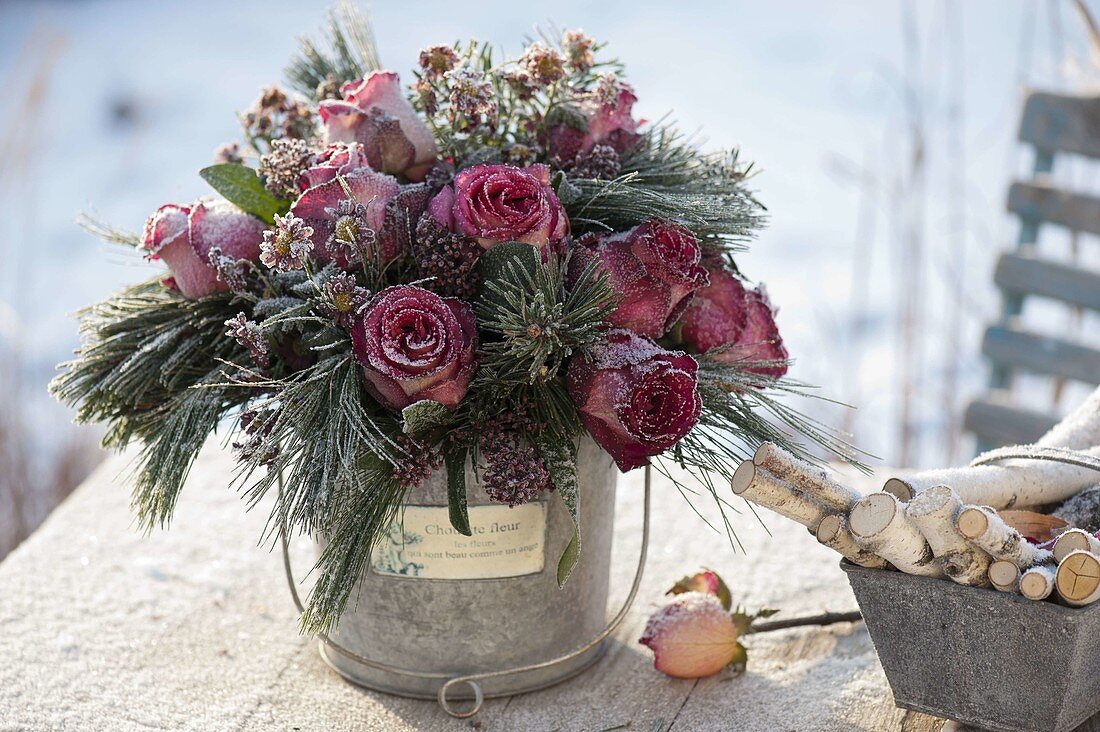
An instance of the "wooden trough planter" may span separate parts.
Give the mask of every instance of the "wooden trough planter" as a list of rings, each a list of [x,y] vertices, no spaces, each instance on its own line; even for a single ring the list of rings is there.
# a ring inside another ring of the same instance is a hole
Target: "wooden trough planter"
[[[1039,730],[1057,732],[1074,729],[1100,711],[1100,602],[1084,608],[1067,608],[1051,602],[1033,602],[1016,594],[969,587],[938,579],[864,568],[843,560],[840,565],[847,575],[897,703],[901,707],[994,730],[1028,732]]]

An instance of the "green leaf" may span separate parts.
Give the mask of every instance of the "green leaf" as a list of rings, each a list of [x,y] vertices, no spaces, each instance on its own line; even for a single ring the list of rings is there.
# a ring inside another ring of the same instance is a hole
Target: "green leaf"
[[[574,535],[560,557],[557,569],[557,579],[559,587],[564,587],[579,558],[581,547],[579,509],[579,493],[577,479],[577,447],[571,440],[555,439],[549,430],[542,430],[534,439],[552,481],[567,507],[574,525]]]
[[[529,275],[534,276],[540,263],[537,248],[531,245],[519,242],[505,242],[496,245],[479,256],[477,264],[483,283],[494,282],[515,278],[509,276],[508,268],[517,268],[521,271],[526,271]]]
[[[453,415],[451,411],[438,402],[430,400],[420,400],[402,409],[403,431],[412,436],[420,436],[437,429],[449,426],[453,421]]]
[[[266,189],[256,171],[244,165],[232,163],[226,163],[210,166],[200,170],[200,176],[219,193],[242,210],[259,218],[268,223],[273,223],[275,214],[280,214],[288,209],[290,202],[277,198]]]
[[[449,516],[452,526],[463,535],[471,536],[472,532],[470,528],[468,515],[465,476],[465,471],[467,451],[464,447],[446,453],[445,462],[448,478],[448,492]]]

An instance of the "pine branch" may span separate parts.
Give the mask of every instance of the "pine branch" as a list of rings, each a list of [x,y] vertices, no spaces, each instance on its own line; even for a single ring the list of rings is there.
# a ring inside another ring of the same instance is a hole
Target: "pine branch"
[[[304,36],[300,40],[299,55],[293,58],[285,71],[290,86],[311,100],[318,101],[317,92],[319,84],[330,81],[341,83],[362,79],[381,66],[373,30],[369,19],[360,12],[353,0],[342,0],[329,14],[327,27],[322,38],[317,41]]]
[[[602,339],[608,328],[608,319],[615,306],[616,297],[606,274],[602,273],[596,260],[590,261],[577,276],[573,286],[567,289],[565,283],[569,260],[551,255],[547,262],[529,261],[525,267],[522,259],[516,258],[499,267],[495,277],[484,280],[482,296],[475,305],[480,330],[499,335],[501,339],[483,344],[483,363],[504,383],[524,382],[529,384],[554,378],[566,360],[575,353],[582,352]]]
[[[226,380],[227,362],[246,362],[247,354],[234,340],[224,337],[224,321],[238,311],[230,295],[216,295],[192,301],[183,298],[153,281],[132,287],[80,314],[84,345],[51,384],[51,391],[60,401],[77,408],[77,422],[107,422],[104,446],[120,448],[137,438],[144,442],[138,465],[133,502],[141,524],[147,528],[168,523],[184,481],[200,448],[225,414],[250,396],[244,391],[209,388]]]

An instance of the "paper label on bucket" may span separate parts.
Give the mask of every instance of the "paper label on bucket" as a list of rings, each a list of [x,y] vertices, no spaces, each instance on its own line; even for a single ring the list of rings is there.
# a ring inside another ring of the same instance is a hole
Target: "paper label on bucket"
[[[472,536],[464,536],[451,526],[447,506],[405,506],[402,514],[391,526],[386,538],[375,547],[372,557],[372,566],[375,573],[413,578],[462,580],[515,577],[541,572],[544,566],[547,502],[534,502],[510,508],[503,505],[469,506],[468,513]]]

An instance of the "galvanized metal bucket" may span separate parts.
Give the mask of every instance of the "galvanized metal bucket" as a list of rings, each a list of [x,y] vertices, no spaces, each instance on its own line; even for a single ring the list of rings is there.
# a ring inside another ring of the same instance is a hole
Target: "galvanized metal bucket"
[[[1020,732],[1072,730],[1100,711],[1100,602],[1083,608],[1070,608],[1047,602],[1035,602],[1014,594],[964,586],[937,579],[864,568],[842,562],[898,706],[989,729]]]
[[[402,517],[375,551],[363,581],[357,605],[346,612],[332,638],[321,638],[321,655],[327,663],[349,681],[379,691],[419,698],[438,698],[448,712],[460,717],[449,701],[473,698],[475,710],[484,697],[509,695],[546,687],[583,671],[603,655],[603,639],[609,632],[607,606],[617,471],[609,456],[589,439],[579,445],[578,462],[582,549],[580,560],[563,589],[556,582],[557,561],[573,535],[573,524],[559,496],[550,492],[538,501],[512,508],[490,501],[472,469],[467,465],[468,504],[472,538],[458,533],[449,525],[446,474],[441,470],[408,494]],[[496,673],[515,668],[517,673]]]

